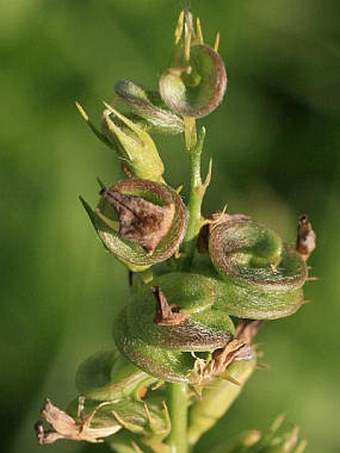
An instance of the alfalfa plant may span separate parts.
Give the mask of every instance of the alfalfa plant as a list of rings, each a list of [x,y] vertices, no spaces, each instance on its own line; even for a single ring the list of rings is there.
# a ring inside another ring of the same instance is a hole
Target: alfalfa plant
[[[315,246],[315,235],[306,216],[300,218],[295,246],[288,246],[275,231],[243,214],[232,214],[225,209],[205,215],[201,212],[202,201],[211,178],[212,162],[210,161],[206,177],[202,179],[201,158],[206,131],[204,127],[197,127],[197,120],[208,115],[218,107],[226,92],[227,78],[224,62],[218,52],[219,34],[213,47],[205,43],[199,18],[195,22],[190,11],[181,11],[169,65],[160,78],[158,91],[149,91],[139,84],[130,80],[122,80],[116,83],[117,102],[105,105],[100,126],[96,126],[78,103],[79,112],[97,137],[116,153],[121,160],[124,178],[107,186],[100,181],[100,197],[97,207],[93,208],[82,198],[82,203],[99,237],[107,250],[125,266],[130,274],[130,295],[113,324],[114,345],[112,350],[97,353],[81,364],[76,379],[79,395],[65,413],[46,399],[41,415],[50,426],[47,430],[41,420],[35,425],[39,444],[50,444],[59,439],[94,442],[107,442],[115,452],[131,452],[183,453],[193,449],[199,438],[225,414],[256,367],[257,353],[252,340],[263,321],[288,316],[296,312],[304,302],[302,288],[307,279],[306,261]],[[183,134],[191,172],[188,202],[183,200],[179,189],[173,188],[164,178],[164,165],[152,137],[153,133],[172,135]],[[306,442],[299,441],[296,427],[281,436],[277,433],[280,423],[279,419],[266,434],[255,431],[244,432],[221,447],[224,452],[302,452]]]

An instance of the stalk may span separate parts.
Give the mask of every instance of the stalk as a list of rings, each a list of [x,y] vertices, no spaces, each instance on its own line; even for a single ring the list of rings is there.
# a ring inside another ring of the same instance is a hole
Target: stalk
[[[168,401],[171,423],[171,431],[166,443],[170,446],[170,453],[187,453],[188,449],[187,442],[187,430],[188,412],[188,408],[187,385],[183,383],[168,383]]]
[[[198,137],[195,141],[186,142],[188,150],[190,161],[191,176],[190,179],[190,189],[189,202],[187,208],[189,217],[187,229],[184,241],[183,254],[182,268],[190,269],[193,257],[196,247],[196,242],[195,240],[201,228],[204,224],[204,219],[201,212],[203,199],[211,178],[211,161],[209,165],[208,173],[204,181],[202,181],[201,170],[201,159],[204,140],[206,132],[204,127],[202,127],[198,134],[192,132],[192,129],[190,134],[185,134],[185,137],[190,136]],[[192,128],[192,124],[189,125]]]
[[[185,242],[189,242],[196,237],[203,223],[201,212],[202,203],[205,191],[205,185],[202,181],[201,174],[201,159],[204,137],[205,139],[205,129],[202,128],[194,145],[189,150],[191,172],[190,183],[190,196],[188,206],[189,220],[185,238]]]

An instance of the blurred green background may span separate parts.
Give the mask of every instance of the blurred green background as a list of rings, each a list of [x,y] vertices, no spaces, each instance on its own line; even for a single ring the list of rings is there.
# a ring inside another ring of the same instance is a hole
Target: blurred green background
[[[0,4],[0,102],[1,312],[0,430],[2,451],[16,453],[40,451],[31,429],[46,395],[63,408],[75,394],[74,376],[80,362],[90,354],[111,345],[111,322],[118,308],[127,298],[127,274],[101,247],[78,200],[80,193],[93,204],[97,198],[97,175],[109,184],[119,177],[119,162],[87,129],[74,107],[77,98],[93,116],[99,118],[102,100],[112,100],[114,81],[130,77],[153,89],[168,60],[173,30],[182,1],[140,0],[17,0]],[[223,105],[203,122],[208,127],[204,158],[214,157],[214,177],[205,204],[206,213],[228,204],[231,212],[246,212],[274,227],[294,242],[296,220],[301,213],[309,213],[318,234],[318,248],[311,260],[312,274],[320,279],[306,286],[306,298],[311,301],[295,317],[266,323],[258,338],[265,355],[261,361],[271,367],[258,370],[233,408],[200,443],[197,452],[203,452],[242,429],[256,428],[265,429],[278,414],[286,412],[288,423],[300,425],[302,435],[309,440],[308,452],[340,452],[339,410],[340,406],[339,372],[340,266],[339,68],[339,2],[327,0],[224,0],[219,1],[193,0],[189,6],[202,18],[206,41],[213,43],[216,30],[222,33],[220,51],[226,62],[229,78],[227,97]],[[188,174],[181,138],[158,138],[157,142],[167,165],[167,179],[175,185],[185,182]],[[106,452],[106,447],[61,442],[50,448],[51,452]]]

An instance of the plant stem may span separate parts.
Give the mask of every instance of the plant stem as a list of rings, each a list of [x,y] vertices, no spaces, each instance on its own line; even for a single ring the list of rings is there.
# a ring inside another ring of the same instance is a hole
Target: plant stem
[[[190,196],[188,206],[188,212],[189,216],[187,229],[182,251],[182,258],[180,268],[190,270],[196,247],[196,239],[202,226],[204,225],[204,218],[202,217],[201,210],[203,200],[206,189],[209,185],[211,174],[211,163],[210,161],[208,173],[204,181],[202,181],[201,172],[201,158],[205,133],[205,128],[202,127],[198,134],[197,139],[193,147],[188,150],[189,152],[191,172],[190,189]]]
[[[189,242],[196,237],[203,224],[203,219],[201,213],[201,207],[206,188],[209,181],[202,182],[201,173],[201,159],[203,144],[205,136],[205,130],[203,127],[199,132],[197,141],[194,146],[189,152],[191,163],[190,199],[188,205],[189,218],[187,230],[185,238],[185,242]]]
[[[188,408],[187,385],[183,383],[168,383],[168,401],[171,423],[171,432],[167,440],[171,453],[187,453],[188,449],[187,442],[187,428]]]
[[[187,150],[192,150],[195,146],[197,142],[197,135],[196,122],[195,118],[189,117],[185,117],[183,118],[184,124],[184,134],[185,142]]]
[[[205,137],[205,128],[202,127],[197,137],[196,131],[193,135],[197,138],[195,142],[191,142],[192,147],[187,149],[189,153],[191,174],[190,181],[190,196],[188,206],[188,212],[189,216],[186,234],[183,242],[183,246],[181,251],[182,255],[178,268],[190,270],[196,248],[196,239],[200,230],[204,224],[204,220],[201,211],[204,194],[209,184],[211,175],[211,163],[210,161],[208,173],[204,181],[202,181],[201,172],[201,159],[204,139]],[[188,146],[188,142],[186,142],[187,148]]]

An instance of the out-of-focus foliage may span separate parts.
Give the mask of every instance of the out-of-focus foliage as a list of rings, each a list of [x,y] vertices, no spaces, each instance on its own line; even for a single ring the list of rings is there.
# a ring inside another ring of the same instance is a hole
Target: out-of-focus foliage
[[[112,184],[119,176],[119,162],[88,132],[72,103],[77,98],[94,117],[100,114],[100,100],[111,101],[115,80],[132,78],[151,88],[157,88],[157,79],[166,66],[180,2],[153,0],[75,0],[71,1],[17,0],[0,4],[0,124],[1,289],[0,344],[2,367],[0,378],[0,430],[3,451],[17,453],[39,451],[31,429],[43,397],[48,394],[58,405],[65,406],[75,393],[73,381],[79,362],[96,350],[111,346],[111,320],[126,297],[127,276],[121,267],[103,252],[77,199],[80,193],[94,203],[97,187],[95,175]],[[299,214],[308,212],[318,235],[318,248],[311,260],[312,274],[320,279],[307,285],[306,294],[310,302],[296,316],[266,325],[258,337],[265,355],[262,363],[271,365],[271,369],[259,369],[232,410],[201,440],[197,452],[203,452],[241,430],[256,428],[263,430],[278,413],[285,411],[289,420],[301,426],[301,434],[309,440],[308,452],[337,452],[340,448],[340,432],[338,426],[339,388],[340,250],[339,66],[340,54],[338,31],[340,5],[334,0],[296,2],[292,0],[216,1],[195,0],[191,6],[194,13],[204,18],[206,41],[213,43],[215,30],[220,29],[222,36],[220,51],[226,62],[229,77],[228,94],[222,106],[202,123],[208,126],[205,155],[214,157],[214,178],[205,203],[206,212],[221,208],[227,201],[230,212],[244,212],[275,227],[289,239],[294,240],[296,220]],[[158,139],[160,151],[166,163],[168,181],[180,185],[188,175],[181,138]],[[62,443],[53,447],[53,452],[108,451],[104,446],[91,447]]]

